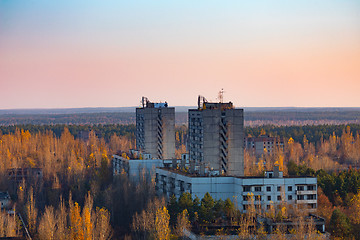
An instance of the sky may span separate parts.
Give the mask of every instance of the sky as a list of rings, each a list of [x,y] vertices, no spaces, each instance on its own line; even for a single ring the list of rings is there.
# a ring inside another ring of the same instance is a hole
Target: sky
[[[166,101],[173,106],[193,106],[197,104],[197,95],[204,95],[208,100],[217,101],[218,92],[224,88],[224,101],[232,101],[236,107],[360,107],[360,0],[223,0],[219,1],[205,0],[188,1],[148,0],[129,1],[111,0],[22,0],[0,0],[0,109],[25,108],[58,108],[138,106],[143,95],[154,101]]]

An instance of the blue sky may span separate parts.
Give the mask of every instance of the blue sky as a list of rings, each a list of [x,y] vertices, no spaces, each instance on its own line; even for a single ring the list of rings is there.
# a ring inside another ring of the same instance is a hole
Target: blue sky
[[[194,105],[198,93],[214,100],[220,88],[225,88],[225,100],[230,100],[241,106],[359,106],[360,72],[360,1],[321,1],[315,0],[287,1],[106,1],[80,1],[0,0],[0,108],[74,107],[129,106],[136,105],[143,94],[155,100],[166,100],[173,105]],[[334,99],[334,92],[340,97]]]

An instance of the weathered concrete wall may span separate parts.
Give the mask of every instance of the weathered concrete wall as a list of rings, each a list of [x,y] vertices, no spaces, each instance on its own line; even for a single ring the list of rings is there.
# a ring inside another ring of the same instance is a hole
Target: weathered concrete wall
[[[202,109],[204,110],[191,109],[189,112],[189,150],[190,160],[195,161],[197,167],[202,163],[221,174],[224,170],[227,176],[244,176],[244,155],[243,151],[244,145],[244,127],[243,109]]]
[[[175,109],[167,107],[165,108],[137,108],[136,113],[137,117],[136,118],[137,122],[136,127],[136,133],[137,149],[145,152],[151,154],[155,158],[170,159],[175,157]],[[162,154],[159,155],[158,147],[160,144],[162,149]],[[162,136],[160,138],[159,133],[160,132]],[[159,122],[162,124],[159,127]],[[162,145],[158,142],[161,141]]]

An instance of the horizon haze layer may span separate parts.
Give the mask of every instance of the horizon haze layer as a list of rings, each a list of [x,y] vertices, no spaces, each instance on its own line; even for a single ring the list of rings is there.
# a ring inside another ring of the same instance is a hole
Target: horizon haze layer
[[[75,108],[39,108],[17,109],[0,109],[0,115],[10,114],[19,115],[34,114],[32,115],[43,114],[65,114],[88,113],[115,113],[119,112],[128,113],[134,113],[137,106],[131,106],[129,107],[97,107]],[[255,112],[283,111],[294,112],[314,112],[318,111],[323,112],[327,112],[334,111],[332,112],[353,111],[360,111],[360,107],[238,107],[244,109],[244,111]],[[186,112],[190,109],[194,109],[198,107],[195,106],[169,106],[174,107],[176,112]]]

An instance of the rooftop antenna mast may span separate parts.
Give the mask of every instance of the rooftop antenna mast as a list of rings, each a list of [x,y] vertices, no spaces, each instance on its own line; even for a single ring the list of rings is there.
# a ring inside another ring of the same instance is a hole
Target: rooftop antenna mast
[[[223,103],[223,98],[224,92],[223,87],[218,93],[218,99],[220,103]]]
[[[149,101],[148,98],[143,96],[141,102],[143,108],[146,107]]]
[[[204,103],[208,102],[207,101],[206,98],[200,95],[198,97],[198,108],[201,109],[203,108]]]

